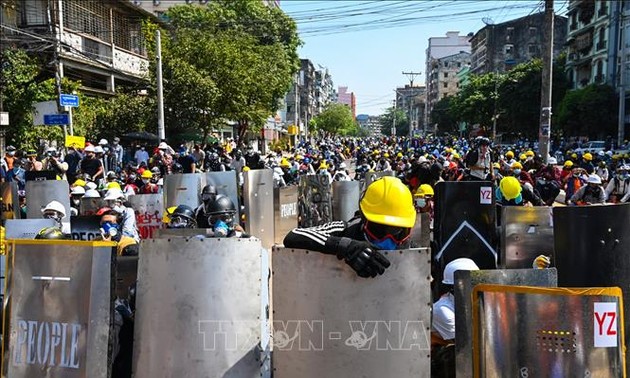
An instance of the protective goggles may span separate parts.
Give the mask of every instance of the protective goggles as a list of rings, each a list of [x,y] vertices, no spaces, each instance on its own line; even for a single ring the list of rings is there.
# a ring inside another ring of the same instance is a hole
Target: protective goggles
[[[390,239],[397,244],[401,244],[405,242],[410,236],[411,228],[407,228],[392,226],[385,225],[372,222],[366,221],[363,228],[364,231],[368,237],[372,242],[380,242],[385,240]]]
[[[179,216],[171,216],[170,223],[169,221],[169,226],[175,228],[194,228],[194,222],[189,219],[190,218]]]
[[[234,220],[234,214],[219,214],[217,215],[212,215],[208,217],[208,223],[212,226],[213,226],[219,221],[221,221],[231,226]]]
[[[202,193],[201,196],[202,201],[205,202],[216,199],[217,195],[218,194],[210,193]]]

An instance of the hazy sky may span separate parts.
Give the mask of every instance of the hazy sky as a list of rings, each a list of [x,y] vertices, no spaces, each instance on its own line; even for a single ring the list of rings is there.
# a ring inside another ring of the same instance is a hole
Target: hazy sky
[[[357,114],[379,115],[393,103],[395,87],[409,84],[408,78],[401,72],[422,72],[413,82],[424,85],[425,80],[424,73],[426,48],[430,37],[445,36],[447,31],[459,31],[461,35],[476,32],[484,26],[484,22],[500,23],[544,10],[544,1],[521,0],[487,1],[456,0],[448,1],[424,0],[393,1],[323,1],[281,0],[281,8],[297,21],[301,39],[304,44],[300,50],[300,57],[311,59],[317,69],[319,65],[329,68],[335,87],[346,86],[357,96]],[[568,0],[556,0],[555,8],[556,14],[566,14]]]

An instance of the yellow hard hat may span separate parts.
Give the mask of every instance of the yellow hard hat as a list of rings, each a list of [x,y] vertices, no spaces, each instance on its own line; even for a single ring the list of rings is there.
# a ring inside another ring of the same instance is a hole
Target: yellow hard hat
[[[242,169],[243,172],[247,172],[251,170],[248,166],[244,166]]]
[[[428,184],[421,184],[418,190],[426,197],[427,196],[434,196],[434,191],[432,187]]]
[[[402,152],[398,152],[397,155],[398,158],[404,157],[403,156]]]
[[[73,186],[78,186],[83,187],[87,184],[86,183],[85,181],[81,179],[77,179],[72,185]]]
[[[303,158],[304,157],[300,155],[296,155],[295,158],[297,160],[302,160]]]
[[[533,151],[529,150],[527,151],[526,151],[525,155],[528,157],[533,157],[535,155]]]
[[[521,154],[519,157],[519,159],[524,161],[525,159],[526,161],[527,157],[525,154]]]
[[[178,206],[173,206],[168,208],[167,208],[164,213],[162,218],[162,222],[166,224],[170,223],[170,217],[173,213],[177,207]]]
[[[107,184],[106,187],[107,190],[112,189],[116,189],[123,190],[118,182],[111,182]]]
[[[454,159],[460,159],[461,157],[457,152],[453,152],[451,157]]]
[[[502,179],[499,185],[500,190],[503,195],[505,199],[510,200],[517,198],[521,193],[522,189],[519,181],[514,177],[509,176]]]
[[[521,163],[519,162],[514,162],[511,166],[512,169],[523,169],[523,167]]]
[[[280,163],[280,167],[284,167],[286,168],[290,167],[290,164],[286,158],[283,158]]]
[[[515,157],[514,156],[514,152],[513,151],[509,151],[506,153],[506,157],[511,158]]]
[[[401,182],[398,178],[390,176],[385,176],[369,185],[360,201],[360,209],[362,213],[368,221],[389,226],[409,228],[413,227],[415,223],[416,214],[411,193],[407,186]]]
[[[577,153],[572,153],[571,156],[572,159],[577,159]]]
[[[564,167],[570,168],[573,167],[574,163],[570,160],[568,160],[564,162]]]
[[[585,153],[583,156],[584,161],[585,160],[590,161],[594,158],[593,157],[591,153]]]
[[[319,169],[328,169],[328,165],[327,165],[325,160],[321,160],[323,161],[320,164]]]
[[[500,164],[495,162],[494,164],[493,162],[493,168],[500,169]]]
[[[141,178],[146,179],[150,179],[154,176],[153,175],[151,171],[147,169],[148,170],[144,170],[141,176]]]
[[[377,155],[380,154],[380,151],[378,150],[374,150],[373,153],[373,155]]]

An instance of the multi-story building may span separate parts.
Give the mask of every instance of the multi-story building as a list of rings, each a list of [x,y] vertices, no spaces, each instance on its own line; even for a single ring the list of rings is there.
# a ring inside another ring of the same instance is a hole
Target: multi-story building
[[[20,1],[16,0],[6,0],[1,3],[3,31],[0,43],[4,46],[13,45],[50,56],[49,61],[55,61],[53,56],[56,52],[59,56],[58,65],[60,76],[81,81],[83,92],[94,94],[114,94],[118,85],[131,86],[147,79],[148,62],[146,47],[141,29],[143,20],[152,16],[127,1],[94,0],[90,1],[74,0],[55,1],[37,0]]]
[[[334,92],[334,87],[331,75],[329,73],[328,69],[321,69],[316,71],[315,72],[315,107],[314,111],[315,115],[320,114],[329,104],[333,102]]]
[[[339,86],[337,93],[337,103],[340,103],[346,105],[351,109],[353,117],[356,119],[356,98],[354,92],[348,92],[348,86]]]
[[[163,18],[167,10],[171,7],[179,5],[204,5],[208,4],[210,0],[128,0],[145,10],[154,14],[158,17]],[[279,7],[280,1],[278,0],[261,0],[265,5],[270,6]]]
[[[406,86],[396,88],[396,108],[403,110],[406,114],[410,125],[410,131],[418,129],[423,129],[424,123],[424,116],[426,92],[424,86],[416,86],[404,85]]]
[[[427,131],[426,128],[429,123],[429,119],[430,113],[434,105],[439,99],[437,93],[438,88],[435,88],[431,81],[431,73],[438,59],[464,52],[470,53],[470,40],[472,33],[466,36],[459,35],[459,31],[448,31],[445,37],[433,37],[429,38],[426,53],[425,83],[427,95],[425,103],[424,121],[423,130]]]
[[[507,71],[516,65],[536,58],[540,58],[543,50],[544,36],[544,13],[539,13],[498,24],[488,24],[477,32],[471,39],[471,74],[483,74],[491,72],[503,72]],[[554,49],[553,53],[554,59],[563,51],[567,33],[567,17],[555,16],[554,21]]]
[[[285,115],[285,126],[294,125],[298,126],[300,135],[305,135],[308,133],[307,126],[309,121],[317,114],[316,109],[317,104],[316,99],[317,78],[315,69],[313,63],[308,59],[301,59],[300,69],[294,78],[294,82],[289,92],[285,97],[286,110]]]
[[[430,113],[437,102],[446,97],[454,95],[458,93],[460,86],[459,80],[457,74],[462,68],[470,65],[470,53],[466,51],[461,51],[457,53],[439,58],[432,59],[429,71],[427,71],[427,79],[428,87],[426,105],[427,111]],[[426,123],[430,118],[430,114],[426,114]]]
[[[617,86],[618,58],[618,23],[613,15],[620,11],[619,7],[625,2],[598,1],[570,1],[568,7],[568,32],[566,42],[568,46],[566,68],[571,89],[578,89],[594,83]]]
[[[373,116],[365,114],[360,114],[356,116],[357,122],[362,129],[367,130],[370,137],[379,137],[383,135],[381,128],[380,116]]]

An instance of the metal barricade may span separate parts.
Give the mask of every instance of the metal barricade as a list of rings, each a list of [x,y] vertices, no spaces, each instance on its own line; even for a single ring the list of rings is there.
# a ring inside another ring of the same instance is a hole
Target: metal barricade
[[[416,217],[416,221],[412,229],[411,234],[410,241],[414,247],[426,248],[430,248],[431,236],[431,231],[430,227],[431,223],[430,214],[428,213],[418,213]]]
[[[537,288],[516,286],[478,285],[473,289],[473,347],[475,351],[474,377],[585,377],[618,378],[625,377],[624,358],[622,295],[620,288],[582,288],[573,290],[564,288]]]
[[[496,268],[497,261],[496,242],[496,229],[495,220],[496,216],[494,191],[492,182],[472,181],[470,182],[438,182],[435,187],[435,200],[434,239],[437,249],[435,259],[441,262],[442,268],[451,261],[457,258],[464,257],[472,258],[481,269],[491,269]]]
[[[555,268],[545,269],[528,269],[490,270],[468,271],[456,271],[454,275],[454,290],[456,337],[456,378],[473,378],[472,312],[472,303],[471,296],[473,288],[479,284],[490,284],[547,287],[557,287],[557,272]]]
[[[140,195],[134,195],[129,197],[128,201],[135,212],[136,216],[136,222],[140,236],[143,239],[153,238],[154,231],[162,227],[162,218],[164,210],[163,201],[163,196],[159,194],[142,194]]]
[[[187,174],[172,174],[164,176],[163,203],[164,209],[181,205],[187,205],[194,209],[200,205],[201,180],[202,174],[198,173],[191,173]]]
[[[380,178],[386,176],[395,176],[395,175],[394,171],[389,170],[391,171],[386,171],[372,172],[374,171],[366,172],[365,175],[364,180],[362,180],[361,191],[362,194],[370,184]]]
[[[327,175],[309,175],[300,177],[298,189],[298,223],[300,227],[308,227],[317,226],[332,221],[331,202],[331,186]]]
[[[57,225],[56,221],[52,219],[45,219],[8,219],[5,224],[6,239],[34,239],[41,230],[48,227],[52,227]]]
[[[14,182],[0,182],[0,195],[1,199],[0,204],[0,222],[8,219],[20,219],[20,210],[17,184]]]
[[[52,240],[10,240],[8,256],[7,296],[4,307],[3,350],[3,375],[14,378],[25,377],[108,377],[111,304],[111,263],[113,243],[99,242],[83,242]]]
[[[138,378],[171,376],[184,377],[227,377],[249,378],[269,377],[269,361],[267,357],[269,334],[267,319],[268,301],[268,279],[269,275],[268,254],[258,239],[219,238],[199,239],[175,238],[142,240],[140,248],[135,325],[134,362],[134,376]]]
[[[527,268],[531,268],[533,262],[536,257],[542,254],[549,256],[553,256],[553,232],[552,207],[538,207],[504,206],[501,210],[501,256],[499,260],[501,267],[509,269]]]
[[[382,276],[372,279],[361,278],[349,267],[333,256],[311,251],[275,247],[272,254],[273,278],[273,356],[274,378],[295,377],[307,378],[316,377],[430,377],[430,329],[431,325],[430,268],[429,250],[422,249],[385,252],[392,264]]]
[[[213,185],[217,189],[217,193],[228,196],[233,202],[236,207],[239,216],[238,219],[240,219],[241,210],[240,207],[239,188],[237,184],[237,171],[225,171],[223,172],[207,172],[201,176],[201,188],[207,185]]]
[[[274,198],[273,171],[266,169],[264,170],[254,170],[244,173],[244,179],[243,194],[246,218],[246,232],[255,237],[259,238],[265,248],[270,248],[274,243],[275,230],[274,219]]]
[[[332,183],[332,216],[333,220],[339,220],[348,221],[354,217],[356,212],[359,210],[360,190],[360,181],[340,181]]]
[[[70,230],[70,217],[71,211],[69,189],[69,185],[67,181],[55,180],[53,181],[48,180],[44,181],[30,181],[26,182],[26,195],[28,199],[27,214],[27,218],[33,219],[42,218],[41,210],[49,203],[54,200],[59,202],[64,206],[66,215],[62,220],[63,228],[66,232]]]
[[[276,188],[274,190],[274,212],[275,234],[274,240],[276,244],[282,244],[285,236],[293,229],[298,226],[298,186],[286,186],[288,187]]]

